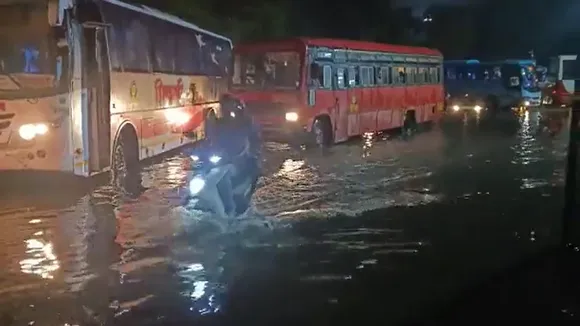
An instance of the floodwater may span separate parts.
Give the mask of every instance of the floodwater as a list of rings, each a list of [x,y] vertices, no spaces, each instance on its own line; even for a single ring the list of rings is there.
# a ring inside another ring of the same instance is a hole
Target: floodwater
[[[558,240],[567,135],[565,131],[553,138],[538,132],[538,112],[530,112],[517,121],[499,122],[486,128],[454,122],[425,131],[406,141],[392,135],[370,135],[333,148],[327,153],[294,150],[282,144],[266,143],[264,158],[265,175],[255,196],[255,214],[271,220],[274,230],[250,227],[236,234],[220,235],[180,207],[188,174],[185,156],[171,157],[145,168],[143,180],[147,190],[135,197],[124,196],[105,186],[75,196],[59,194],[58,185],[50,186],[45,195],[25,197],[4,196],[0,205],[0,325],[182,325],[198,323],[262,325],[276,323],[328,324],[333,321],[381,321],[386,324],[417,319],[435,309],[459,289]]]

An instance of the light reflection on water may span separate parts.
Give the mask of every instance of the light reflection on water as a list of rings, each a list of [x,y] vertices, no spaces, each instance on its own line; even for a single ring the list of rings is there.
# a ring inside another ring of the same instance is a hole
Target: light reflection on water
[[[24,259],[20,261],[21,271],[26,274],[35,274],[46,279],[53,279],[54,277],[53,273],[59,269],[60,267],[58,260],[54,252],[54,248],[52,243],[43,241],[38,239],[28,239],[26,242],[26,254],[29,258]]]
[[[189,176],[182,157],[169,159],[145,169],[143,181],[149,189],[135,198],[124,196],[105,186],[89,194],[83,194],[58,208],[35,207],[0,213],[4,230],[11,230],[0,238],[0,267],[0,293],[30,292],[29,284],[48,282],[48,293],[56,297],[58,292],[73,293],[85,301],[67,301],[69,306],[95,307],[97,301],[110,310],[100,311],[101,315],[110,314],[119,318],[136,308],[172,298],[177,306],[176,292],[191,313],[203,315],[222,311],[231,280],[225,266],[235,265],[240,269],[277,268],[267,251],[283,252],[302,249],[314,257],[292,257],[300,268],[299,279],[305,282],[348,282],[360,273],[396,267],[399,255],[414,259],[433,241],[430,227],[420,236],[409,231],[426,222],[417,217],[418,223],[411,225],[401,224],[391,209],[376,217],[361,220],[337,217],[332,224],[317,221],[337,215],[353,216],[374,208],[420,206],[456,197],[445,186],[452,183],[470,200],[499,193],[511,187],[511,183],[499,184],[485,192],[478,192],[477,182],[494,177],[493,170],[512,168],[509,182],[515,181],[523,188],[543,187],[554,174],[555,158],[560,160],[564,146],[555,140],[546,142],[533,132],[533,118],[523,117],[518,134],[513,137],[475,139],[462,132],[460,142],[444,137],[438,129],[406,141],[388,140],[368,133],[360,140],[334,147],[327,153],[294,151],[285,145],[279,148],[271,144],[266,154],[269,172],[261,179],[255,200],[257,211],[271,217],[284,217],[305,230],[289,231],[287,242],[281,236],[267,243],[243,244],[244,250],[255,252],[258,258],[242,258],[225,246],[222,240],[202,240],[196,225],[185,216],[170,213],[181,202],[181,188]],[[431,223],[434,233],[462,233],[466,230],[435,229],[443,224],[452,229],[453,223]],[[440,178],[440,170],[449,166],[450,175],[457,179]],[[402,220],[413,219],[412,211],[405,211]],[[471,170],[484,171],[485,175],[473,177]],[[437,219],[448,219],[444,213]]]

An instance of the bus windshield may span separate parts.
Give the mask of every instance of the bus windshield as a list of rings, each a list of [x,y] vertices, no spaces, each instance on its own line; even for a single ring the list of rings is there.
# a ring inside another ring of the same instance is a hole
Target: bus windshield
[[[0,11],[0,58],[0,76],[3,80],[0,84],[0,91],[14,91],[18,90],[54,88],[57,77],[62,71],[62,58],[58,59],[56,53],[56,41],[46,19],[46,9],[40,10],[26,6],[1,6]]]
[[[522,88],[527,91],[536,92],[540,91],[538,81],[538,77],[536,71],[536,69],[534,65],[528,65],[526,66],[522,66],[521,70],[522,78]]]
[[[265,53],[236,55],[234,64],[233,85],[236,88],[261,89],[297,89],[300,85],[300,72],[301,64],[299,54],[295,52],[269,52]]]

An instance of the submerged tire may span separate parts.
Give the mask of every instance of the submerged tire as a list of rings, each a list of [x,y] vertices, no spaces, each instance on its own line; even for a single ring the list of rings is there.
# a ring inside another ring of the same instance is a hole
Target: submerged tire
[[[401,130],[404,137],[411,137],[417,131],[418,127],[417,122],[415,116],[415,111],[410,110],[405,113],[405,116]]]
[[[141,175],[136,136],[131,136],[130,132],[122,132],[117,141],[113,149],[113,161],[111,166],[112,176],[112,182],[114,186],[126,191],[132,191],[141,186]]]
[[[321,118],[317,118],[313,123],[311,132],[312,136],[312,141],[313,145],[319,148],[326,148],[331,146],[332,142],[332,128],[330,123],[327,119]]]

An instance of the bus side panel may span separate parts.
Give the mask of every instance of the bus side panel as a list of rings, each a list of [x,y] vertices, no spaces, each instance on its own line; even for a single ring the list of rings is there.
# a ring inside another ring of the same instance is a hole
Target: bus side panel
[[[393,111],[395,99],[395,88],[391,86],[383,86],[378,88],[381,98],[380,106],[377,113],[377,130],[386,130],[392,128],[393,122]]]
[[[431,111],[429,98],[432,91],[432,85],[423,85],[418,87],[417,88],[417,101],[418,101],[416,117],[418,123],[422,123],[428,121],[429,121]]]
[[[415,113],[417,116],[418,112],[418,98],[419,90],[421,86],[413,85],[409,86],[405,86],[405,111],[410,110],[415,110]]]
[[[394,87],[393,88],[392,95],[393,100],[392,101],[392,109],[393,111],[391,128],[397,128],[402,126],[403,118],[403,114],[407,108],[408,104],[406,96],[406,87],[399,85]]]
[[[347,89],[348,95],[349,111],[348,118],[348,136],[357,136],[361,134],[360,131],[360,108],[361,102],[362,88],[358,87],[351,87]]]
[[[360,89],[360,102],[359,106],[360,112],[360,134],[363,134],[367,132],[372,132],[376,131],[377,124],[376,121],[376,108],[373,102],[376,88],[371,86],[367,86]]]
[[[111,114],[120,117],[113,119],[112,132],[116,132],[120,122],[128,120],[135,126],[139,140],[139,150],[141,159],[153,156],[191,142],[191,140],[183,136],[186,127],[199,134],[203,135],[203,111],[206,106],[188,104],[182,100],[191,96],[191,84],[201,85],[200,89],[204,90],[204,81],[193,77],[159,74],[133,73],[125,73],[113,72],[112,79]],[[204,99],[206,94],[212,91],[208,90],[197,95],[200,100]]]

